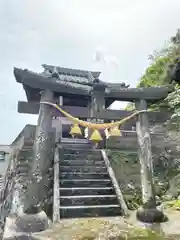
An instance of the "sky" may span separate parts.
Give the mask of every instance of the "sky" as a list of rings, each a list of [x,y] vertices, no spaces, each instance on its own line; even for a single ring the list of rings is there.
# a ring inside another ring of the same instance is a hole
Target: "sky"
[[[26,101],[26,97],[21,85],[16,83],[13,73],[13,67],[26,68],[38,72],[42,71],[41,64],[49,64],[58,66],[88,70],[97,70],[102,72],[101,79],[108,82],[124,82],[128,84],[132,87],[136,86],[137,82],[149,64],[148,57],[153,51],[161,48],[168,39],[176,33],[176,29],[180,27],[180,13],[179,15],[180,4],[180,0],[68,0],[0,0],[0,63],[1,67],[0,76],[0,144],[10,144],[26,124],[36,124],[37,116],[20,114],[17,113],[17,105],[18,101]],[[99,51],[103,54],[106,61],[102,61],[98,62],[94,60],[94,54]],[[121,108],[125,105],[116,103],[113,108]]]

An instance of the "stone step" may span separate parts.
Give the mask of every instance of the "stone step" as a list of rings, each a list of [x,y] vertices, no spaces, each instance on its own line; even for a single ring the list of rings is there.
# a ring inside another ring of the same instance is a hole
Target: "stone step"
[[[89,217],[102,217],[119,216],[123,214],[119,205],[114,204],[112,205],[101,205],[77,206],[61,206],[60,209],[60,214],[61,218],[72,218]]]
[[[20,152],[20,158],[22,159],[23,158],[27,159],[28,157],[28,159],[32,158],[33,150],[32,152],[32,148],[31,150],[25,150]]]
[[[85,173],[89,172],[88,173],[92,172],[101,173],[106,173],[107,171],[106,167],[102,166],[60,166],[60,175],[63,172],[80,172],[84,173],[87,172]]]
[[[5,178],[1,177],[3,178],[0,178],[0,191],[1,189],[2,187],[3,189],[4,183]]]
[[[61,147],[64,149],[73,150],[73,149],[78,150],[82,149],[91,150],[93,149],[92,146],[93,145],[80,143],[79,144],[65,143],[61,143]]]
[[[59,148],[60,157],[59,172],[60,198],[60,214],[61,218],[70,218],[91,217],[120,216],[122,212],[120,207],[118,203],[117,197],[110,178],[104,161],[102,158],[100,150],[94,149],[88,145],[88,146],[84,143],[72,143],[68,142],[68,144],[64,144],[63,148]]]
[[[81,153],[85,151],[88,153],[100,154],[100,150],[98,149],[88,148],[87,149],[85,145],[83,148],[76,147],[76,148],[74,147],[73,149],[72,147],[66,148],[65,147],[61,148],[60,147],[60,152],[61,150],[65,153],[72,153],[70,154],[77,153]]]
[[[32,151],[33,147],[23,147],[21,150],[21,152],[23,152]]]
[[[97,161],[91,160],[62,160],[60,163],[61,166],[73,166],[71,165],[76,166],[80,166],[82,165],[85,166],[83,165],[90,166],[88,165],[92,166],[96,165],[105,166],[105,162],[102,160]]]
[[[67,138],[63,137],[62,139],[61,137],[61,143],[70,143],[74,145],[81,143],[82,144],[92,145],[92,144],[88,139],[82,138],[84,139],[76,138]]]
[[[21,170],[23,169],[17,169],[17,174],[20,176],[27,176],[29,172],[28,170],[23,170],[25,169]]]
[[[32,156],[30,157],[29,155],[27,159],[27,154],[23,156],[21,155],[19,158],[19,162],[22,163],[26,163],[30,164],[32,160]]]
[[[18,165],[17,168],[18,171],[29,171],[30,170],[30,166],[26,165]]]
[[[88,179],[103,179],[109,177],[109,174],[107,172],[103,173],[99,173],[93,172],[89,173],[75,172],[62,172],[60,175],[60,179],[85,179],[83,180]]]
[[[113,187],[94,187],[88,186],[90,187],[71,187],[67,188],[63,187],[60,187],[60,196],[73,196],[80,195],[78,196],[87,195],[99,195],[97,194],[106,195],[110,195],[115,194],[115,191]]]
[[[62,155],[63,160],[102,160],[101,155],[99,154],[89,154],[85,152],[81,152],[83,153],[71,154],[70,153],[66,154],[66,153]]]
[[[29,139],[25,138],[24,145],[25,146],[33,146],[34,144],[34,139]]]
[[[112,183],[110,179],[85,179],[87,180],[81,179],[67,179],[65,180],[60,180],[60,187],[89,187],[87,186],[96,187],[111,187],[112,185]]]
[[[18,171],[17,173],[19,177],[28,177],[28,171],[24,172]]]
[[[23,160],[18,162],[17,163],[16,167],[20,167],[18,166],[25,167],[31,167],[31,163],[28,161]]]
[[[118,202],[116,196],[117,195],[83,195],[79,196],[79,195],[77,196],[61,196],[60,199],[60,206],[69,206],[73,205],[74,206],[91,205],[107,205],[118,204]]]

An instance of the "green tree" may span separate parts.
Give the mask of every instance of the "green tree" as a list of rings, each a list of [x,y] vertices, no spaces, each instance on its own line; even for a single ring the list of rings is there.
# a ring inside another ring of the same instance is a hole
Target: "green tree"
[[[153,87],[167,85],[171,83],[171,75],[175,62],[178,57],[180,57],[180,31],[178,28],[176,35],[170,39],[160,51],[155,51],[149,56],[149,60],[151,61],[150,65],[140,79],[137,85],[137,87]],[[160,110],[163,108],[165,108],[170,110],[177,115],[173,115],[173,118],[180,116],[180,106],[179,87],[173,83],[175,86],[175,90],[171,93],[169,94],[167,98],[162,101],[157,102],[155,103],[151,103],[149,106],[150,110]],[[135,106],[131,103],[127,105],[126,110],[133,110]]]
[[[158,86],[167,85],[170,81],[170,77],[171,71],[177,57],[180,57],[180,30],[178,29],[175,37],[172,37],[170,41],[166,43],[165,47],[164,47],[159,51],[154,51],[153,54],[149,56],[150,61],[151,59],[151,63],[150,65],[146,70],[144,74],[140,79],[138,84],[137,87],[145,87]]]
[[[172,72],[174,68],[174,64],[176,63],[176,59],[180,56],[180,32],[178,31],[175,37],[173,37],[166,47],[159,52],[155,52],[150,56],[151,64],[146,70],[144,74],[141,78],[137,86],[138,87],[144,87],[161,86],[166,85],[172,82]],[[142,189],[144,189],[143,193],[143,207],[137,210],[137,215],[138,220],[142,221],[147,222],[151,220],[153,222],[157,221],[161,222],[167,220],[163,213],[156,208],[155,199],[155,192],[153,191],[154,185],[152,179],[152,175],[148,169],[148,165],[145,159],[142,155],[141,167],[142,179],[141,185],[142,183]],[[172,119],[176,119],[180,117],[180,87],[174,84],[175,86],[174,91],[170,93],[166,99],[149,105],[149,108],[154,109],[166,108],[170,109],[173,113],[172,115]],[[127,107],[127,109],[133,106],[132,104]],[[146,142],[149,137],[146,137]],[[150,136],[149,141],[150,143]]]

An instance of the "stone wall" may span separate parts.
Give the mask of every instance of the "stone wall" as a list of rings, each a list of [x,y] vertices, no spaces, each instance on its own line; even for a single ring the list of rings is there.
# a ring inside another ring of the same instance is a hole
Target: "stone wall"
[[[166,127],[161,124],[151,126],[150,131],[155,134],[159,134],[164,137],[157,139],[157,137],[154,143],[151,137],[152,143],[153,160],[154,172],[154,176],[156,188],[156,194],[161,197],[165,195],[171,195],[171,199],[174,196],[180,195],[180,136],[180,132],[174,131],[168,131]],[[139,194],[139,198],[141,193],[140,170],[140,166],[137,151],[137,147],[132,146],[132,141],[126,143],[127,147],[123,151],[121,141],[117,144],[121,144],[120,150],[107,150],[114,171],[117,179],[122,189],[125,196],[128,200],[134,199]],[[133,140],[134,144],[136,142],[135,137]]]
[[[0,216],[1,228],[3,229],[5,224],[6,218],[9,214],[11,211],[13,196],[14,189],[15,183],[15,178],[14,163],[16,160],[16,156],[15,152],[12,152],[9,156],[9,164],[4,177],[1,188],[0,193]]]
[[[22,152],[24,145],[24,136],[22,136],[16,139],[18,140],[14,142],[11,147],[11,151],[8,156],[8,166],[3,179],[1,188],[0,193],[0,216],[1,226],[3,229],[7,216],[11,213],[17,213],[21,210],[21,206],[20,202],[21,194],[21,185],[19,185],[19,180],[20,176],[18,167],[19,165],[20,153]],[[24,179],[22,180],[23,184],[25,183]]]
[[[23,211],[23,202],[27,202],[26,195],[27,188],[30,183],[31,170],[33,161],[33,145],[34,143],[36,126],[34,125],[26,125],[25,127],[18,136],[15,140],[12,145],[14,150],[19,145],[18,141],[23,141],[23,146],[19,152],[15,163],[14,168],[16,172],[16,184],[14,188],[14,199],[12,209],[13,207],[12,211],[17,213],[17,211]],[[54,148],[53,150],[54,142],[54,132],[52,132],[52,134],[50,138],[49,139],[49,144],[52,145],[52,150],[49,156],[48,163],[45,164],[46,168],[44,174],[44,175],[48,176],[48,184],[47,182],[48,187],[47,191],[44,195],[43,208],[49,217],[51,217],[52,213],[52,207],[53,185],[53,164]],[[21,207],[18,205],[22,204],[22,206]]]
[[[136,202],[141,201],[140,174],[140,166],[137,154],[136,152],[127,151],[107,150],[110,162],[115,174],[117,180],[123,193],[125,199],[130,208],[134,209],[137,206],[132,206],[131,203],[136,197]]]
[[[11,153],[12,149],[10,145],[0,145],[0,154],[3,153],[4,153],[4,161],[1,157],[0,162],[0,175],[2,175],[2,177],[5,173],[8,167],[9,163],[9,154]]]
[[[27,190],[27,187],[30,182],[30,175],[32,164],[33,152],[33,148],[35,133],[35,126],[27,125],[18,136],[12,144],[12,153],[10,154],[8,170],[6,172],[5,177],[2,188],[0,194],[0,210],[1,226],[3,230],[8,229],[7,225],[8,221],[6,220],[14,219],[14,216],[18,221],[18,216],[24,216],[24,207],[27,200],[26,194]],[[45,211],[47,215],[52,216],[52,201],[53,191],[51,191],[53,188],[53,155],[54,149],[52,149],[52,153],[49,160],[48,164],[45,164],[49,167],[47,168],[44,174],[48,175],[49,185],[49,191],[43,195],[44,197],[44,203],[42,207]],[[54,145],[54,133],[51,139],[50,137],[50,144]],[[21,221],[23,226],[25,219]],[[30,225],[25,224],[27,228]],[[36,229],[39,226],[35,226]],[[6,233],[10,230],[6,231]]]

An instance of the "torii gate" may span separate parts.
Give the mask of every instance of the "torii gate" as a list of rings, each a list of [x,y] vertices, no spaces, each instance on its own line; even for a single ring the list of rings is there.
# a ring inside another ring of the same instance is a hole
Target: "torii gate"
[[[78,76],[84,78],[89,76],[89,72],[70,69],[56,68],[56,72],[51,66],[44,65],[46,71],[49,71],[50,77],[46,73],[40,74],[33,73],[29,71],[15,68],[14,73],[17,81],[23,84],[27,96],[28,102],[18,102],[18,112],[23,113],[39,114],[37,127],[36,130],[36,141],[34,145],[35,157],[34,159],[32,172],[36,175],[36,187],[42,187],[42,184],[39,183],[39,179],[42,179],[41,173],[43,172],[44,162],[47,157],[47,152],[50,151],[48,144],[48,140],[52,127],[52,116],[62,116],[58,111],[45,104],[40,104],[40,102],[45,102],[56,103],[57,96],[67,96],[67,92],[71,96],[78,95],[87,100],[88,104],[87,106],[69,106],[63,105],[61,100],[62,109],[74,116],[74,117],[92,119],[120,119],[133,113],[132,112],[112,110],[106,109],[107,101],[112,102],[116,100],[121,101],[128,101],[135,102],[136,109],[141,112],[137,118],[136,125],[139,147],[138,153],[141,166],[141,175],[142,189],[143,207],[137,213],[137,218],[142,221],[147,221],[147,217],[149,222],[160,221],[164,221],[164,214],[156,209],[155,190],[154,191],[153,175],[151,141],[148,126],[148,117],[152,118],[157,117],[163,118],[163,114],[146,112],[148,102],[164,99],[171,90],[168,86],[163,87],[141,88],[126,88],[119,84],[112,84],[103,82],[98,80],[98,74],[92,72],[92,75],[96,81],[90,81],[86,84],[77,82],[75,87],[70,81],[66,82],[62,80],[62,74],[67,75]],[[39,203],[40,199],[31,199],[28,204],[30,210],[30,206],[35,206]],[[34,191],[35,187],[30,185],[28,188],[27,193],[29,200]]]

